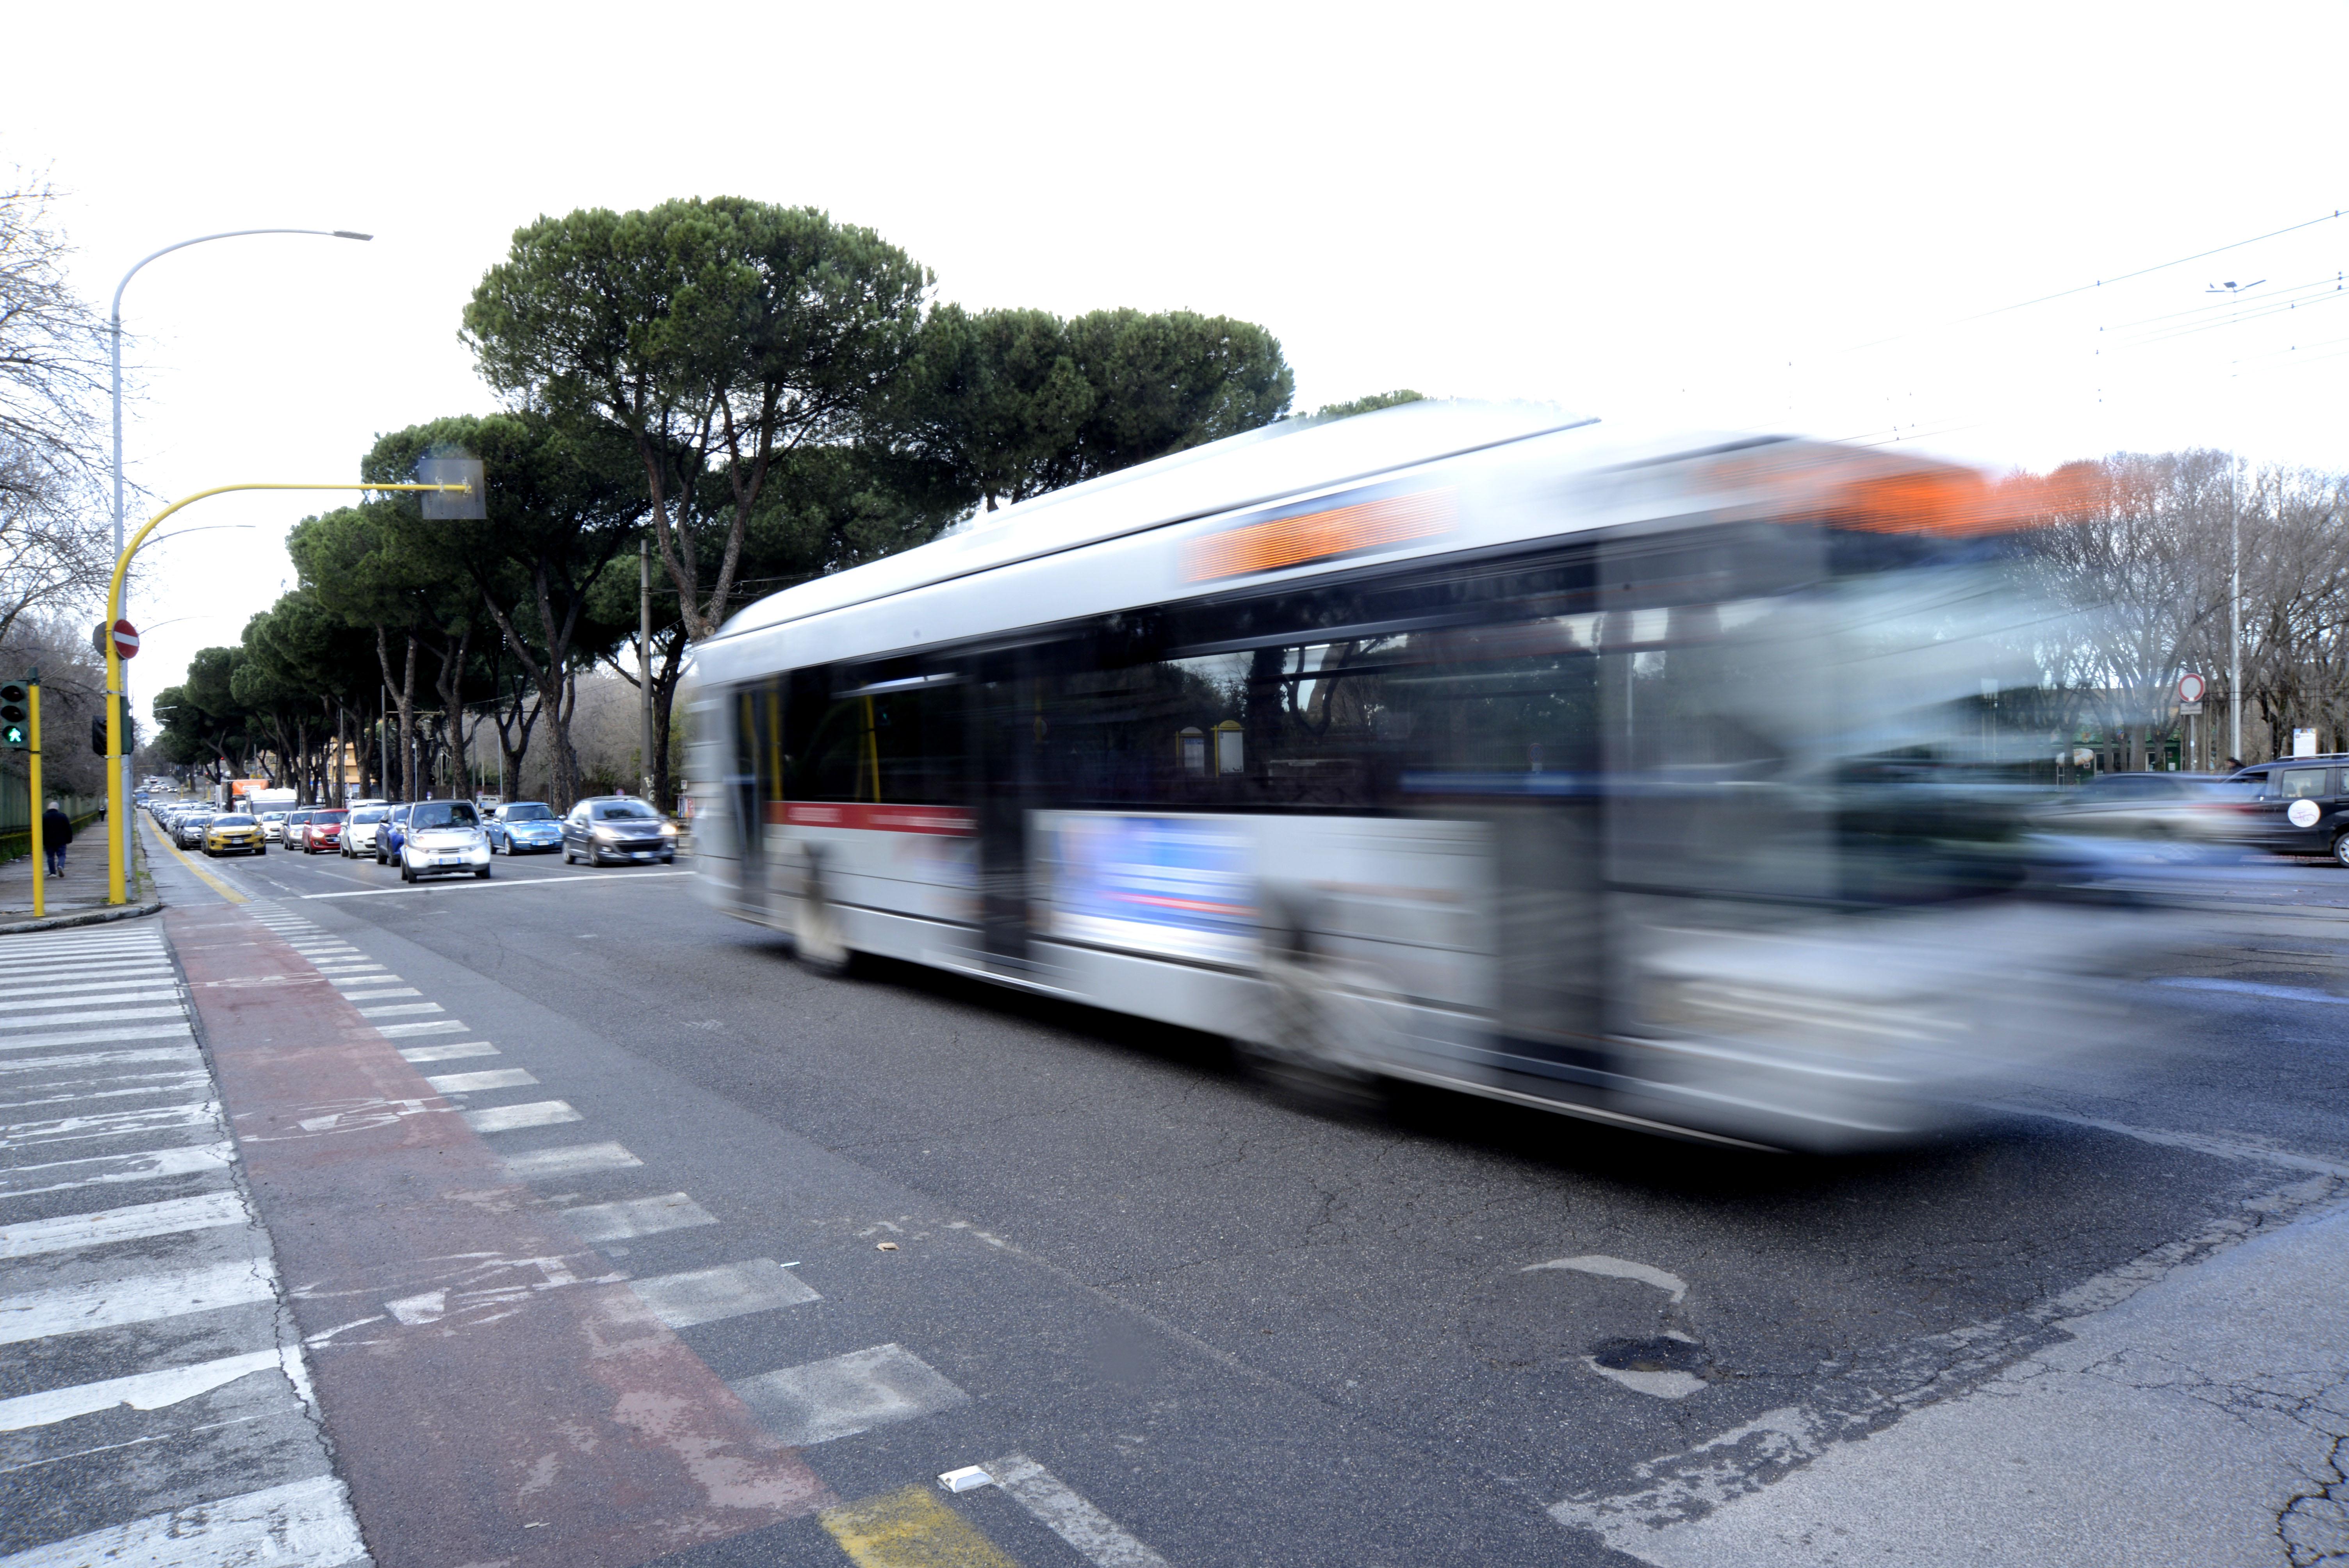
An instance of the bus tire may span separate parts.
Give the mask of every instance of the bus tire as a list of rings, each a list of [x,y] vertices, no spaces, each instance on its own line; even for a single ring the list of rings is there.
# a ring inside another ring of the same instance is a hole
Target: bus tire
[[[838,913],[825,892],[820,871],[812,863],[805,877],[793,924],[793,953],[798,963],[811,973],[830,979],[848,978],[854,972],[857,954],[842,940]]]
[[[1361,1115],[1381,1108],[1388,1095],[1385,1080],[1358,1059],[1341,1037],[1354,1011],[1324,956],[1317,953],[1301,912],[1282,911],[1275,904],[1267,935],[1263,972],[1267,1012],[1256,1037],[1235,1040],[1236,1053],[1253,1077],[1300,1109],[1319,1114]]]

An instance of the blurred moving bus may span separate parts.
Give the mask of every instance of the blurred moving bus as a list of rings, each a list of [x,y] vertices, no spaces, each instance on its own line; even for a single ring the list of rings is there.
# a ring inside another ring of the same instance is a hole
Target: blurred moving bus
[[[2033,895],[2032,861],[2007,800],[1997,694],[2028,688],[2034,603],[2014,583],[1997,492],[1970,469],[1793,438],[1626,442],[1548,407],[1424,403],[1337,421],[1284,423],[1009,507],[927,545],[759,601],[698,648],[688,699],[699,887],[723,910],[789,933],[802,961],[829,972],[868,952],[1223,1035],[1287,1071],[1406,1079],[1637,1127],[1775,1147],[1842,1148],[1898,1139],[1943,1121],[1968,1093],[2067,1041],[2066,1005],[2110,943],[2064,904]]]

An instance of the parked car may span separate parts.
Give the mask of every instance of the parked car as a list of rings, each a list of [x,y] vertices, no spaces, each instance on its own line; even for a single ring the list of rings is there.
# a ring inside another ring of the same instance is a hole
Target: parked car
[[[413,882],[429,874],[468,872],[484,880],[492,875],[489,843],[478,814],[468,800],[429,800],[409,805],[400,829],[399,863],[402,881]]]
[[[2282,759],[2242,769],[2231,777],[2244,789],[2249,841],[2259,847],[2284,854],[2331,854],[2340,865],[2349,866],[2349,790],[2344,790],[2344,775],[2349,775],[2349,753]]]
[[[674,861],[677,830],[647,802],[633,797],[600,797],[580,801],[563,822],[562,844],[565,864],[583,857],[597,867],[611,861]]]
[[[203,853],[209,857],[229,854],[266,854],[266,842],[257,820],[246,813],[225,813],[210,819],[202,830],[201,841]]]
[[[387,815],[378,826],[375,837],[375,855],[378,864],[393,863],[402,847],[404,827],[412,806],[407,802],[390,806]]]
[[[493,851],[510,855],[558,851],[564,847],[563,821],[544,802],[519,801],[500,806],[485,814],[485,827]]]
[[[339,851],[341,838],[348,813],[341,809],[316,809],[309,813],[310,819],[305,832],[303,848],[306,854]]]
[[[355,806],[350,810],[341,835],[340,852],[344,858],[356,859],[362,855],[374,855],[377,830],[392,810],[388,805],[380,803],[362,803]]]

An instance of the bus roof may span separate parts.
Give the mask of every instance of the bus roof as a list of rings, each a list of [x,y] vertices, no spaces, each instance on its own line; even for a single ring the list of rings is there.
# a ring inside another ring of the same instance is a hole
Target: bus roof
[[[1429,399],[1344,418],[1286,420],[978,515],[973,523],[920,547],[779,592],[743,608],[720,629],[721,637],[791,622],[948,580],[1132,533],[1568,428],[1595,424],[1597,420],[1545,404]]]

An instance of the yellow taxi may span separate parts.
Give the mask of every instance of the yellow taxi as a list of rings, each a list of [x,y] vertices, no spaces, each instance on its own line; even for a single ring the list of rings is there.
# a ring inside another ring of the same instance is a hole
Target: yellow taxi
[[[266,854],[266,846],[260,822],[252,814],[222,814],[212,820],[203,830],[202,847],[207,856],[248,853],[258,855]]]

